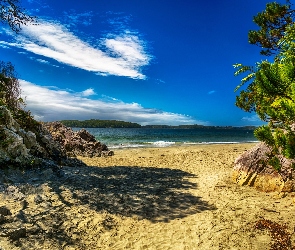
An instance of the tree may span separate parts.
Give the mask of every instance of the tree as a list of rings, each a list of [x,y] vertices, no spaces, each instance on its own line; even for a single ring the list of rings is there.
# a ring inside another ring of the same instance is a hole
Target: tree
[[[18,108],[19,110],[23,104],[23,100],[20,97],[21,92],[18,79],[17,78],[14,67],[10,62],[6,63],[2,61],[0,61],[0,104],[9,107],[10,110],[15,112]]]
[[[20,96],[21,92],[18,79],[13,65],[10,62],[6,63],[0,60],[0,105],[6,105],[11,111],[15,112],[21,108],[24,103]],[[0,21],[3,23],[7,23],[14,32],[19,32],[21,29],[21,25],[26,25],[26,24],[35,22],[35,17],[30,16],[25,13],[23,8],[19,6],[20,0],[0,0]]]
[[[250,44],[254,44],[259,46],[263,48],[260,53],[268,56],[273,54],[280,49],[278,42],[284,35],[287,26],[293,23],[294,14],[294,10],[291,10],[291,5],[289,0],[284,6],[275,2],[267,3],[265,11],[259,13],[254,17],[253,22],[261,28],[258,30],[250,30],[248,34],[249,42]]]
[[[26,14],[24,9],[23,8],[19,6],[20,2],[19,0],[0,0],[0,21],[3,23],[7,23],[14,32],[19,32],[21,29],[21,25],[25,25],[29,23],[34,23],[35,21],[35,17],[30,16]]]
[[[244,66],[240,64],[233,65],[237,70],[235,75],[239,75],[248,72],[248,75],[241,80],[241,84],[236,89],[236,90],[248,82],[246,89],[241,91],[236,98],[236,105],[247,112],[256,112],[260,119],[269,123],[254,130],[255,137],[264,142],[272,148],[268,163],[279,170],[280,166],[278,155],[282,155],[288,158],[295,159],[295,32],[294,21],[288,18],[286,22],[279,22],[276,27],[269,26],[269,20],[275,20],[278,16],[283,17],[275,11],[269,11],[274,8],[282,13],[287,10],[285,5],[280,5],[276,3],[272,3],[267,5],[266,11],[261,13],[268,14],[267,18],[263,19],[260,12],[254,19],[255,22],[258,16],[261,20],[260,27],[270,27],[267,30],[267,39],[271,43],[263,43],[267,40],[261,40],[260,46],[268,51],[272,51],[276,50],[277,54],[272,62],[265,60],[260,63],[256,63],[255,66]],[[288,5],[288,14],[293,12]],[[249,32],[249,37],[254,33]],[[274,19],[270,15],[273,14]]]
[[[21,91],[18,79],[14,67],[10,62],[6,63],[0,60],[0,105],[5,105],[11,112],[14,117],[23,128],[32,130],[36,129],[39,123],[34,120],[32,116],[30,111],[26,111],[23,109],[24,105],[24,100],[20,97]],[[13,31],[17,33],[21,30],[21,26],[29,23],[34,24],[36,20],[35,17],[30,16],[26,14],[24,9],[19,5],[20,1],[18,0],[0,0],[0,21],[3,23],[7,23]]]

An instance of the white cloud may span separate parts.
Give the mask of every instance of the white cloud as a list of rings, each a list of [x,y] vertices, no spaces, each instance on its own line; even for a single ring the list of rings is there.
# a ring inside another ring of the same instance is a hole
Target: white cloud
[[[209,95],[213,94],[217,91],[214,90],[212,90],[208,92]]]
[[[43,59],[36,59],[36,61],[37,61],[44,64],[51,64],[49,62]],[[31,59],[34,60],[34,58]]]
[[[9,49],[11,48],[5,45],[0,43],[0,48]]]
[[[138,79],[143,79],[146,77],[141,72],[142,67],[149,64],[151,57],[145,50],[144,42],[135,35],[128,32],[116,36],[109,34],[107,38],[101,38],[101,44],[90,45],[73,34],[67,29],[63,25],[55,23],[39,20],[38,25],[31,25],[23,26],[21,32],[17,35],[10,32],[6,34],[14,36],[16,42],[10,43],[1,41],[0,44],[24,49],[26,51],[49,58],[54,59],[61,63],[89,71],[104,75],[110,75],[123,76]],[[105,47],[105,51],[96,47],[102,45]]]
[[[95,94],[94,89],[90,88],[88,89],[87,89],[81,92],[81,95],[87,97],[87,96],[96,95],[96,92]]]
[[[37,59],[34,57],[28,57],[32,60],[34,60],[43,64],[49,65],[55,67],[60,67],[60,66],[52,64],[48,61],[43,59]]]
[[[184,115],[161,111],[154,109],[143,108],[139,103],[125,103],[113,98],[110,102],[105,98],[101,100],[93,100],[75,93],[64,90],[55,89],[39,86],[23,80],[20,80],[22,95],[26,99],[27,107],[33,113],[36,118],[45,121],[50,121],[68,119],[76,119],[80,120],[91,119],[99,119],[120,120],[139,123],[143,125],[150,124],[167,124],[171,125],[186,124],[206,124],[205,122],[197,121],[191,117]],[[95,92],[91,89],[89,89],[84,91],[87,94]]]

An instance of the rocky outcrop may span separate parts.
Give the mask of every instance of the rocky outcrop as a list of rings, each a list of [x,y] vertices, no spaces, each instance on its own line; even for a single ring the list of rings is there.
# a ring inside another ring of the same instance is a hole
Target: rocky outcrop
[[[291,192],[295,191],[295,170],[292,166],[295,164],[295,160],[291,160],[281,156],[278,157],[282,168],[278,171],[271,166],[265,163],[268,159],[268,154],[272,151],[265,143],[260,143],[251,149],[245,152],[236,159],[234,165],[232,177],[233,181],[241,185],[245,185],[252,186],[262,191],[269,192],[275,191],[284,192]]]
[[[50,132],[54,140],[59,143],[68,156],[74,157],[77,156],[91,157],[112,156],[114,151],[109,151],[106,145],[101,143],[95,139],[95,137],[86,130],[82,128],[80,131],[74,132],[71,128],[66,126],[59,122],[47,122],[49,123],[44,123],[44,127]]]
[[[36,128],[37,132],[27,131],[23,130],[12,116],[10,111],[4,106],[0,106],[0,168],[9,166],[18,167],[50,167],[58,171],[60,165],[86,165],[76,159],[72,159],[68,158],[65,151],[58,142],[53,139],[49,131],[40,125],[40,126]]]

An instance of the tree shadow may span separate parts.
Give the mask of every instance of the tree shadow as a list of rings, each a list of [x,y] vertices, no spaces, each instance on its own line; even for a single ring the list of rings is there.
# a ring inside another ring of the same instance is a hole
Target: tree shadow
[[[108,213],[130,217],[136,216],[139,219],[146,219],[155,222],[163,221],[168,222],[171,220],[184,217],[207,210],[212,210],[216,208],[200,198],[189,193],[188,189],[197,189],[197,184],[189,180],[197,177],[193,174],[179,170],[166,168],[117,166],[115,167],[92,167],[80,168],[74,172],[72,168],[65,167],[63,170],[65,174],[62,178],[63,187],[69,189],[72,194],[72,198],[77,200],[83,204],[87,204],[96,211],[107,211]],[[59,186],[53,185],[54,191],[61,196],[61,191]],[[63,202],[67,202],[62,196]]]
[[[6,236],[12,239],[16,246],[23,247],[23,249],[31,249],[45,245],[50,245],[52,249],[62,249],[68,246],[72,246],[83,249],[95,249],[95,247],[85,247],[83,238],[91,229],[97,237],[107,231],[114,232],[117,227],[116,215],[154,222],[168,222],[172,220],[185,217],[208,210],[213,210],[217,208],[190,192],[198,188],[195,180],[197,176],[190,173],[175,169],[150,167],[125,166],[107,167],[88,167],[63,167],[61,176],[50,169],[29,170],[24,172],[15,173],[13,169],[9,176],[14,185],[1,185],[0,179],[0,193],[4,194],[9,202],[19,206],[18,212],[11,216],[6,216],[4,221],[0,222],[0,230],[12,233]],[[100,213],[99,220],[89,225],[84,223],[90,219],[87,207]],[[19,226],[26,228],[25,235],[19,235]],[[77,206],[72,211],[71,206]],[[19,238],[14,236],[18,234]]]

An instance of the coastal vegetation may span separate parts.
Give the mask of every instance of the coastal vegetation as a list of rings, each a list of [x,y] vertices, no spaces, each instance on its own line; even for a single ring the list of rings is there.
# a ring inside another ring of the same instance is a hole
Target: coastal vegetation
[[[268,163],[278,170],[281,168],[278,156],[282,155],[287,158],[291,159],[295,159],[295,43],[294,10],[292,10],[290,1],[287,1],[284,5],[274,2],[267,4],[265,10],[254,17],[254,22],[261,28],[257,31],[250,31],[248,35],[250,43],[260,46],[262,55],[269,56],[272,61],[264,60],[258,62],[253,66],[247,66],[240,64],[233,65],[237,70],[234,75],[248,74],[241,80],[241,84],[235,90],[242,89],[236,99],[236,105],[247,112],[255,112],[261,120],[267,122],[267,124],[257,128],[253,133],[257,138],[272,148]]]
[[[66,126],[70,127],[87,128],[138,128],[142,126],[136,123],[122,121],[112,120],[105,120],[93,119],[89,119],[91,120],[86,120],[82,121],[78,120],[65,120],[59,121]]]
[[[85,121],[77,120],[61,120],[60,122],[64,125],[69,127],[86,128],[139,128],[160,129],[201,129],[238,129],[253,130],[257,127],[253,126],[234,127],[232,126],[208,126],[195,124],[191,125],[180,125],[176,126],[170,125],[141,125],[137,123],[127,122],[126,121],[108,120],[91,119],[89,120],[83,120]]]
[[[0,61],[0,106],[6,106],[8,110],[12,113],[13,118],[17,121],[20,126],[25,129],[30,129],[34,132],[40,124],[36,121],[35,121],[30,111],[24,110],[25,104],[24,100],[20,97],[21,91],[17,74],[13,65],[11,62]],[[22,25],[32,24],[36,24],[36,18],[27,14],[26,13],[25,9],[20,6],[20,0],[0,0],[0,22],[10,25],[11,30],[17,33],[20,32]],[[0,116],[1,119],[1,113]]]

